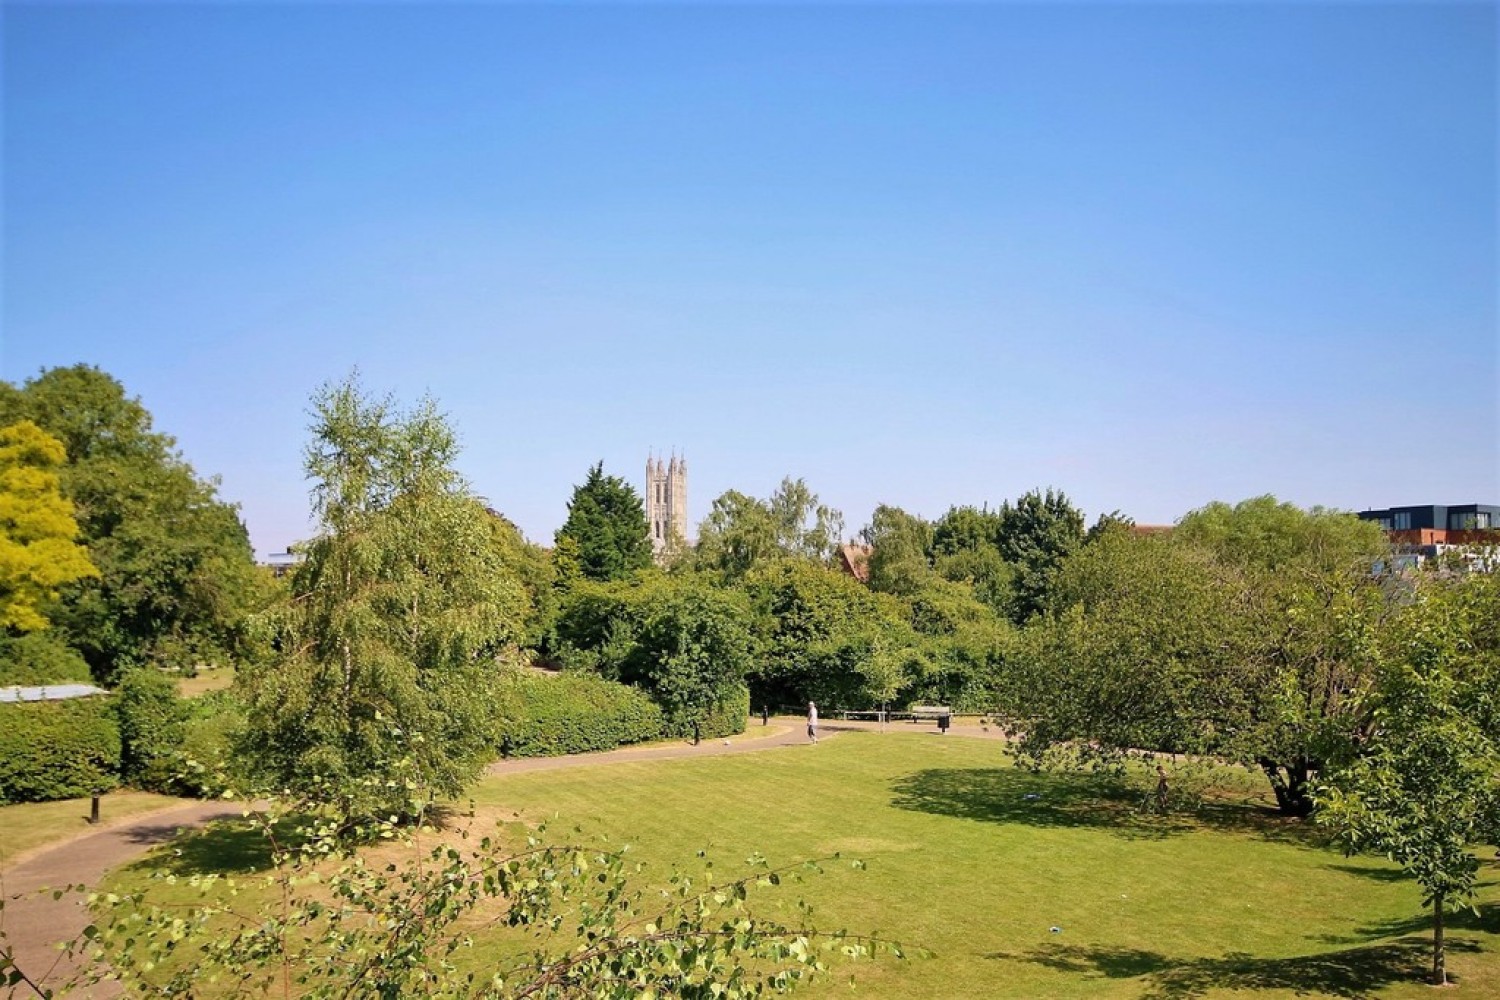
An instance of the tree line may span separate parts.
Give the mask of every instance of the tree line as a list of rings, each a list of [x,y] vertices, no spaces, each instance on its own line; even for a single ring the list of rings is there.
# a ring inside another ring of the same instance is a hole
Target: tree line
[[[1157,755],[1236,762],[1264,775],[1282,813],[1330,821],[1353,849],[1375,847],[1403,860],[1422,879],[1435,912],[1473,893],[1472,844],[1499,831],[1500,592],[1494,574],[1394,573],[1380,528],[1346,513],[1284,504],[1268,496],[1188,511],[1169,532],[1141,531],[1117,512],[1088,521],[1060,489],[1035,490],[993,507],[955,506],[933,521],[883,504],[859,534],[869,549],[867,583],[837,568],[845,521],[802,480],[789,477],[765,499],[732,490],[714,500],[692,546],[678,539],[668,565],[655,565],[640,493],[596,464],[575,489],[550,551],[530,542],[455,472],[455,433],[430,399],[408,409],[347,379],[317,393],[305,459],[317,529],[291,577],[278,583],[254,566],[239,512],[190,466],[115,379],[87,365],[48,371],[20,386],[0,385],[0,661],[14,678],[39,664],[113,685],[134,670],[222,662],[237,664],[236,694],[246,714],[236,753],[265,783],[334,801],[349,815],[396,815],[461,791],[495,753],[498,663],[536,661],[630,685],[648,694],[677,733],[690,733],[717,712],[818,702],[848,710],[932,701],[986,714],[1015,731],[1020,759],[1039,766],[1066,760],[1106,766]]]

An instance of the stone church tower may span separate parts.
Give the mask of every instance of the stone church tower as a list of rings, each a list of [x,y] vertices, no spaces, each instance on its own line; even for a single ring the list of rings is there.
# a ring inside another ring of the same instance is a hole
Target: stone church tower
[[[685,459],[673,455],[665,467],[660,458],[648,458],[647,466],[645,508],[654,557],[660,562],[687,540],[687,468]]]

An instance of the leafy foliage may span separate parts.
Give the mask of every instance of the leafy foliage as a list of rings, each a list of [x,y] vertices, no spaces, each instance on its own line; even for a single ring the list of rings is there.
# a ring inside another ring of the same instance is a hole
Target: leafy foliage
[[[1353,566],[1365,572],[1388,547],[1384,534],[1375,522],[1362,520],[1353,515],[1317,507],[1305,511],[1266,494],[1231,505],[1218,501],[1185,515],[1174,529],[1181,540],[1206,547],[1231,564],[1276,572],[1287,570],[1347,571]]]
[[[100,575],[83,547],[74,542],[78,532],[71,503],[61,495],[57,469],[66,459],[62,443],[26,419],[0,429],[0,628],[30,633],[48,627],[46,612],[64,584]]]
[[[1006,561],[999,548],[1000,518],[998,513],[966,506],[952,508],[933,525],[933,564],[935,571],[945,579],[971,586],[975,597],[1001,614],[1011,616],[1014,599],[1015,567]]]
[[[357,815],[408,811],[411,800],[431,794],[456,795],[493,752],[495,714],[493,657],[521,636],[527,597],[494,544],[492,518],[451,467],[457,449],[452,431],[429,400],[403,415],[389,399],[369,399],[353,379],[322,390],[314,401],[315,424],[306,458],[320,530],[292,578],[290,599],[267,618],[281,656],[239,672],[249,716],[242,749],[278,787],[306,790],[312,775],[337,791],[342,807]],[[364,780],[399,770],[412,787]]]
[[[920,589],[908,597],[912,626],[918,637],[919,656],[908,654],[905,681],[900,697],[908,701],[949,705],[962,712],[992,712],[1002,703],[1004,682],[1013,654],[1015,630],[993,607],[978,599],[971,587],[938,578],[929,578]]]
[[[644,688],[664,710],[669,730],[698,732],[712,710],[737,695],[750,664],[749,608],[737,594],[691,583],[670,588],[646,601],[632,652],[621,665],[621,679]],[[731,732],[743,731],[747,716],[741,713]]]
[[[120,736],[111,705],[103,696],[63,701],[0,704],[0,802],[39,802],[81,797],[106,792],[117,785],[120,766]]]
[[[709,516],[701,523],[695,556],[698,567],[731,582],[743,578],[752,568],[770,561],[787,558],[826,563],[832,558],[842,536],[843,520],[841,512],[820,503],[803,480],[786,477],[769,499],[763,501],[732,490],[714,500]]]
[[[1379,630],[1398,593],[1371,571],[1377,559],[1389,550],[1379,526],[1348,514],[1316,507],[1306,511],[1264,495],[1232,506],[1217,502],[1183,517],[1173,535],[1180,543],[1203,546],[1242,577],[1241,617],[1254,636],[1253,675],[1245,682],[1255,690],[1255,711],[1248,724],[1237,732],[1236,758],[1260,768],[1268,777],[1283,812],[1306,816],[1313,808],[1310,781],[1329,755],[1341,753],[1349,736],[1364,724],[1364,717],[1353,698],[1370,684],[1372,668],[1366,637]]]
[[[1434,915],[1433,981],[1446,983],[1443,926],[1444,907],[1472,905],[1480,864],[1473,845],[1486,842],[1500,846],[1500,644],[1494,643],[1494,621],[1500,617],[1500,580],[1472,578],[1440,589],[1432,585],[1379,642],[1379,675],[1369,699],[1372,722],[1368,738],[1328,774],[1320,795],[1319,821],[1335,829],[1350,851],[1375,850],[1397,862],[1419,883]]]
[[[661,738],[664,726],[663,712],[645,693],[636,688],[586,673],[572,672],[551,676],[521,675],[510,676],[500,688],[499,752],[506,757],[550,756],[598,751]]]
[[[0,635],[0,686],[21,685],[43,685],[67,682],[88,682],[91,678],[88,665],[79,654],[51,630],[14,636]]]
[[[997,548],[1006,562],[1014,566],[1012,616],[1018,624],[1042,611],[1053,577],[1065,558],[1082,544],[1084,533],[1084,517],[1062,491],[1049,488],[1043,493],[1034,490],[1024,495],[1013,505],[1007,501],[998,512]]]
[[[932,572],[929,562],[929,554],[933,547],[933,528],[929,523],[896,507],[878,505],[873,513],[871,523],[862,533],[864,540],[873,549],[869,561],[869,586],[878,591],[907,596],[921,588]]]
[[[498,560],[507,575],[517,580],[524,590],[526,601],[523,617],[524,624],[518,643],[526,648],[539,649],[544,645],[556,617],[558,597],[558,576],[554,562],[543,548],[527,541],[517,527],[500,513],[490,510],[491,545],[496,549]]]
[[[651,544],[641,496],[620,477],[604,475],[601,462],[590,469],[584,483],[576,487],[568,506],[568,517],[555,536],[560,549],[566,539],[572,540],[566,551],[570,559],[576,560],[576,572],[585,579],[597,581],[620,580],[651,565]],[[560,570],[561,575],[568,576],[568,570]]]
[[[1008,678],[1009,701],[1025,734],[1024,751],[1034,760],[1055,746],[1074,743],[1107,756],[1135,750],[1206,754],[1226,752],[1225,737],[1247,720],[1253,685],[1244,684],[1248,637],[1236,616],[1235,589],[1216,562],[1200,550],[1155,538],[1119,533],[1105,536],[1068,559],[1054,581],[1051,613],[1033,622],[1024,633]]]
[[[244,787],[250,768],[247,761],[235,758],[234,749],[242,743],[246,720],[245,706],[233,690],[219,690],[187,701],[182,744],[176,756],[178,765],[173,777],[175,790],[182,794],[203,797],[218,795],[227,787]]]
[[[700,736],[711,715],[724,718],[726,701],[740,702],[738,692],[751,665],[750,610],[743,596],[691,575],[653,576],[633,584],[581,585],[565,598],[556,631],[565,660],[643,689],[663,709],[669,734],[695,732]],[[742,731],[746,720],[744,716],[728,721],[732,732]]]
[[[181,749],[185,738],[188,706],[178,697],[174,681],[154,668],[136,668],[126,673],[116,691],[115,705],[119,721],[121,745],[121,773],[124,780],[133,786],[147,791],[170,792],[178,789],[177,775],[182,769]]]
[[[909,651],[920,643],[910,626],[908,609],[894,596],[876,593],[843,573],[805,561],[781,561],[760,568],[744,582],[755,610],[758,663],[748,676],[753,704],[777,706],[798,705],[814,699],[821,705],[864,707],[891,699],[891,658],[904,665]]]
[[[1312,807],[1310,782],[1321,764],[1358,730],[1361,719],[1351,698],[1369,681],[1363,637],[1377,627],[1393,596],[1370,571],[1363,529],[1350,530],[1347,517],[1260,501],[1210,507],[1213,533],[1194,529],[1164,538],[1106,529],[1058,566],[1041,616],[1027,630],[1009,675],[1008,698],[1033,758],[1058,747],[1086,748],[1090,755],[1116,756],[1134,750],[1217,754],[1263,771],[1286,814],[1307,815]]]
[[[99,573],[66,587],[51,619],[62,635],[86,658],[96,679],[108,685],[127,667],[149,663],[192,669],[197,663],[232,660],[243,652],[245,616],[262,604],[262,578],[255,572],[248,537],[235,507],[218,500],[215,482],[201,480],[176,451],[172,437],[153,431],[151,417],[138,400],[128,397],[118,381],[96,368],[80,365],[48,370],[19,388],[0,394],[0,420],[29,419],[63,442],[68,462],[59,472],[64,495],[73,503],[83,540]]]
[[[749,909],[750,894],[823,870],[814,862],[776,869],[754,855],[736,873],[721,877],[706,857],[698,870],[676,873],[660,891],[638,888],[643,866],[631,864],[623,849],[546,844],[541,831],[520,843],[495,835],[470,843],[466,830],[454,841],[424,848],[416,837],[433,839],[437,831],[374,823],[355,831],[358,842],[400,841],[399,859],[380,864],[347,850],[350,831],[315,820],[295,826],[279,804],[272,811],[248,816],[271,848],[272,866],[266,874],[247,877],[191,876],[205,896],[198,906],[161,908],[141,896],[91,895],[90,902],[104,914],[74,946],[95,960],[81,985],[116,977],[131,991],[160,996],[195,996],[218,982],[244,993],[284,992],[310,998],[423,996],[499,998],[745,998],[781,992],[828,969],[828,958],[858,959],[879,951],[901,955],[895,944],[768,919]],[[524,955],[478,972],[463,956],[483,925],[506,927],[530,942]],[[269,909],[244,905],[241,896],[278,900]],[[23,969],[10,970],[16,984],[31,984]],[[798,904],[804,923],[811,910]]]

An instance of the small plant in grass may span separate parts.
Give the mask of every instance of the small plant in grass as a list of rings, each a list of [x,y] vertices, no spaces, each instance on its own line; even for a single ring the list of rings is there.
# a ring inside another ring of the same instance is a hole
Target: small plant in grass
[[[739,998],[782,992],[827,970],[831,961],[901,953],[894,944],[840,931],[817,931],[801,900],[793,924],[766,918],[747,906],[754,890],[822,871],[817,861],[774,869],[759,855],[749,858],[740,872],[722,877],[702,852],[693,871],[677,871],[663,889],[640,888],[642,866],[632,863],[626,850],[554,843],[544,829],[516,843],[510,838],[440,835],[429,826],[385,820],[349,824],[306,813],[307,802],[278,801],[269,810],[246,814],[269,848],[269,870],[250,876],[160,874],[199,889],[201,901],[187,906],[157,906],[146,893],[91,895],[97,919],[70,948],[90,955],[95,963],[73,987],[113,978],[140,994],[183,997],[212,993],[314,997],[442,997]],[[482,926],[509,927],[529,941],[517,958],[478,970],[467,957]],[[0,981],[38,996],[53,996],[10,962],[0,925]],[[386,841],[401,845],[398,861],[388,848],[370,846]]]

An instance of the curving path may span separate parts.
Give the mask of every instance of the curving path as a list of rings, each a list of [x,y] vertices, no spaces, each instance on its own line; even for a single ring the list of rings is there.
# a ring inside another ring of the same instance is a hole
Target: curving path
[[[0,889],[6,904],[0,915],[17,966],[56,989],[78,970],[56,948],[57,942],[76,938],[90,922],[83,893],[65,893],[59,900],[43,890],[75,885],[96,886],[109,869],[129,861],[172,839],[181,830],[198,827],[212,820],[242,815],[243,803],[203,802],[142,815],[57,845],[31,852],[0,872]],[[696,746],[689,743],[664,744],[558,757],[501,760],[487,767],[487,774],[497,775],[624,762],[675,759],[752,752],[807,743],[804,721],[790,717],[774,717],[766,727],[753,718],[745,734],[728,739],[708,739]],[[881,729],[875,722],[832,720],[820,724],[820,738],[834,738],[842,731]],[[972,725],[955,725],[949,735],[997,739],[1004,738],[998,730]],[[886,727],[892,732],[937,734],[935,725],[894,722]],[[72,996],[109,997],[120,995],[115,984],[104,983]],[[29,995],[18,987],[13,996]]]
[[[57,942],[76,938],[90,922],[83,892],[69,892],[56,899],[46,890],[81,884],[95,886],[108,870],[172,839],[182,829],[197,827],[213,819],[241,815],[244,805],[224,802],[200,802],[134,817],[124,822],[27,855],[0,874],[0,885],[6,904],[0,915],[17,966],[46,985],[56,988],[72,977],[79,966],[56,949]],[[71,995],[104,997],[120,995],[115,985],[106,983]],[[30,995],[21,987],[16,987],[13,996]]]

